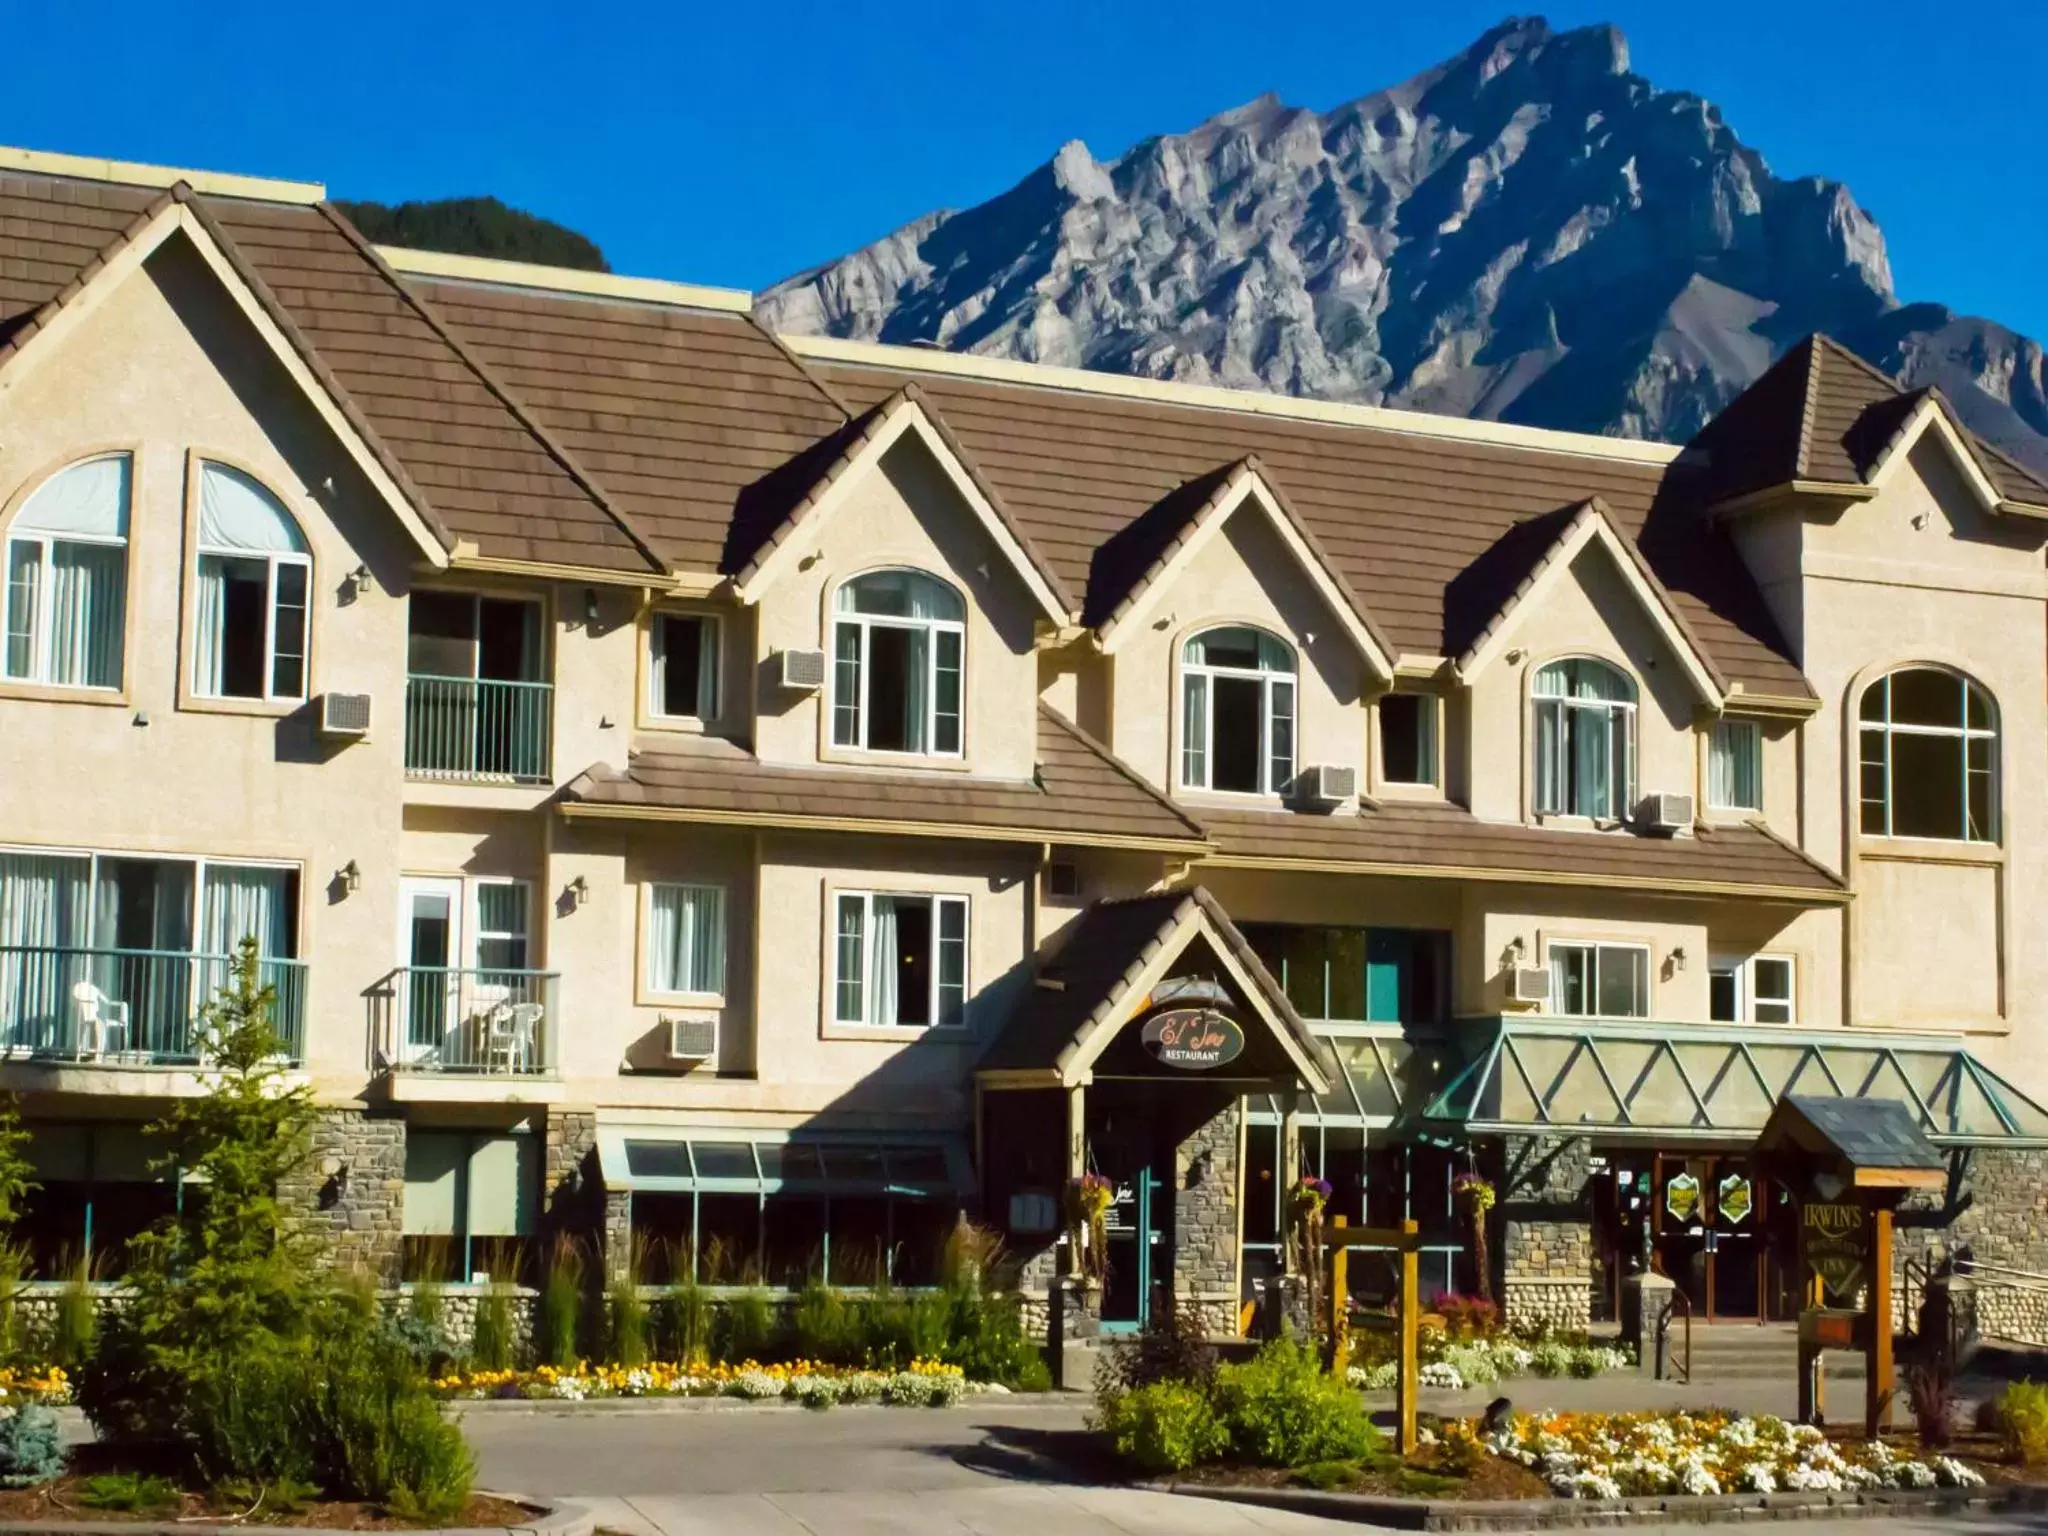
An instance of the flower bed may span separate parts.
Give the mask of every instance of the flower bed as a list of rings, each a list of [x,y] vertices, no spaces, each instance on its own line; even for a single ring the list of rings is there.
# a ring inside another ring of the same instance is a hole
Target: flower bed
[[[1982,1486],[1984,1479],[1974,1468],[1945,1455],[1908,1458],[1883,1441],[1837,1444],[1816,1427],[1790,1424],[1773,1416],[1741,1417],[1711,1413],[1566,1414],[1517,1417],[1512,1425],[1485,1439],[1491,1452],[1539,1473],[1560,1497],[1609,1499],[1633,1496],[1722,1494]]]
[[[1529,1375],[1548,1378],[1566,1376],[1589,1378],[1607,1371],[1633,1368],[1634,1359],[1626,1350],[1596,1345],[1575,1345],[1553,1342],[1525,1343],[1505,1336],[1424,1346],[1425,1361],[1419,1369],[1422,1386],[1454,1390],[1488,1385],[1505,1378]],[[1351,1366],[1347,1378],[1353,1386],[1368,1390],[1392,1390],[1397,1384],[1398,1364],[1390,1361],[1371,1366]]]
[[[66,1372],[60,1367],[48,1365],[34,1368],[0,1368],[0,1407],[11,1406],[25,1400],[53,1405],[69,1404],[73,1399],[72,1386]]]
[[[788,1399],[819,1409],[839,1403],[876,1402],[917,1406],[948,1406],[970,1393],[1004,1390],[987,1383],[969,1383],[958,1366],[918,1359],[902,1372],[847,1369],[802,1360],[765,1365],[749,1360],[736,1365],[655,1362],[633,1367],[584,1364],[570,1370],[543,1366],[534,1369],[460,1372],[435,1379],[432,1390],[444,1398],[467,1400],[508,1399],[579,1401],[614,1398],[726,1396],[750,1400]]]

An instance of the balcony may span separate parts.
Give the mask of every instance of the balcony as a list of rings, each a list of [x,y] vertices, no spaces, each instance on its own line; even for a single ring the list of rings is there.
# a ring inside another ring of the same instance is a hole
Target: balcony
[[[558,1066],[559,973],[519,970],[461,970],[431,967],[407,967],[392,971],[372,994],[371,1042],[374,1064],[395,1074],[446,1074],[493,1078],[552,1077]]]
[[[552,689],[549,683],[466,678],[416,673],[408,676],[404,767],[413,778],[493,784],[544,784],[551,781]]]
[[[162,1066],[198,1064],[203,1058],[199,1013],[229,981],[231,957],[174,951],[0,946],[0,1050],[7,1058]],[[294,1066],[304,1060],[307,965],[299,960],[269,959],[259,962],[261,982],[274,991],[272,1025],[279,1039],[281,1057]]]

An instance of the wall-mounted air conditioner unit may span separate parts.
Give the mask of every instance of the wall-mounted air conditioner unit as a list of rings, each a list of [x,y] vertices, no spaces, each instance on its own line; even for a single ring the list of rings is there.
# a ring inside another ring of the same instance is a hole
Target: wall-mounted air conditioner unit
[[[1538,1006],[1549,1003],[1552,973],[1546,968],[1517,967],[1509,975],[1509,1000],[1516,1004],[1526,1006]]]
[[[320,695],[319,730],[323,736],[339,738],[363,738],[369,734],[372,715],[372,696],[368,694],[340,693],[329,692]]]
[[[1326,805],[1340,804],[1353,798],[1357,792],[1357,771],[1354,767],[1327,764],[1308,767],[1299,780],[1301,797],[1311,803]]]
[[[666,1020],[670,1034],[668,1053],[671,1060],[697,1062],[710,1060],[717,1052],[717,1021],[709,1019],[671,1018]]]
[[[780,652],[780,682],[782,687],[789,690],[812,691],[824,687],[826,662],[824,651],[816,649],[792,649]]]
[[[1688,794],[1657,793],[1646,796],[1638,808],[1637,823],[1642,829],[1669,833],[1689,830],[1693,827],[1695,816],[1694,797]]]

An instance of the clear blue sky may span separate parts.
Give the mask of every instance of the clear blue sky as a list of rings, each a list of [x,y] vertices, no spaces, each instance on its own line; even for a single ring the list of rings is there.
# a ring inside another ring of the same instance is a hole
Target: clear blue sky
[[[589,233],[619,271],[751,288],[860,244],[936,205],[965,206],[1005,188],[1076,136],[1105,160],[1148,133],[1177,130],[1270,89],[1291,103],[1326,108],[1402,78],[1456,51],[1507,13],[1497,5],[1438,0],[1281,8],[1232,0],[1090,6],[1044,0],[876,5],[499,0],[490,6],[391,0],[320,6],[292,0],[0,0],[10,71],[0,98],[0,143],[325,181],[335,196],[388,200],[488,192]],[[1885,229],[1902,298],[1932,298],[2048,338],[2048,206],[2040,86],[2048,60],[2048,5],[2039,0],[1715,0],[1623,0],[1599,6],[1571,0],[1546,9],[1554,26],[1613,20],[1629,35],[1635,68],[1660,86],[1705,94],[1778,172],[1843,179]]]

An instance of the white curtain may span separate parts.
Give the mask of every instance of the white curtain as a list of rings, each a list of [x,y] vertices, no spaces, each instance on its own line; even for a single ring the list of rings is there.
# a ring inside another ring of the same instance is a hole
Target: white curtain
[[[0,1047],[37,1047],[52,1043],[67,1012],[69,983],[79,973],[76,966],[67,967],[60,955],[27,952],[80,947],[86,942],[89,888],[87,860],[0,853],[0,1015],[10,1022]]]
[[[35,655],[36,639],[40,626],[39,607],[41,599],[43,545],[39,540],[17,539],[7,544],[6,635],[5,669],[8,677],[20,679],[33,678],[37,664]]]
[[[17,516],[12,530],[18,533],[37,533],[125,539],[128,529],[130,461],[127,455],[117,455],[73,465],[48,481],[29,498]]]
[[[219,697],[223,687],[225,604],[228,562],[223,557],[202,554],[197,561],[197,595],[195,619],[197,632],[196,671],[196,692],[204,696]]]
[[[1207,729],[1206,707],[1207,699],[1207,676],[1197,673],[1187,673],[1183,675],[1182,783],[1190,787],[1206,787],[1207,779],[1206,757]]]
[[[1571,738],[1573,792],[1571,812],[1585,816],[1606,816],[1614,814],[1612,800],[1613,786],[1610,774],[1615,724],[1613,713],[1599,709],[1577,708],[1568,710],[1568,727]]]
[[[935,577],[911,570],[890,570],[870,573],[843,584],[835,596],[836,611],[890,617],[961,622],[964,618],[964,604],[956,591]]]
[[[867,1022],[879,1024],[895,1024],[898,1018],[898,929],[895,899],[887,896],[874,896],[872,900],[873,921],[868,944],[868,977]]]
[[[1755,809],[1760,805],[1757,782],[1758,728],[1753,722],[1721,721],[1714,725],[1710,742],[1709,763],[1709,805],[1722,808]]]
[[[206,871],[198,951],[206,954],[232,956],[243,938],[254,937],[263,958],[284,958],[291,952],[287,870],[210,864]]]
[[[220,464],[206,463],[201,473],[199,540],[201,548],[256,553],[309,553],[297,525],[274,496],[249,476]]]
[[[649,947],[654,969],[651,981],[656,991],[716,995],[723,993],[724,926],[723,921],[723,890],[711,886],[657,885],[651,899]]]
[[[718,625],[707,619],[698,621],[699,642],[696,696],[696,711],[699,719],[709,721],[715,717],[717,708],[717,681],[719,673]]]
[[[1282,793],[1293,776],[1294,752],[1294,683],[1275,679],[1268,684],[1267,702],[1269,713],[1270,778],[1267,787],[1269,793]]]
[[[922,753],[927,749],[931,694],[931,632],[923,629],[904,630],[907,639],[905,693],[906,732],[905,750]]]
[[[1553,945],[1548,949],[1551,974],[1551,1010],[1561,1014],[1582,1014],[1588,1011],[1589,1000],[1584,996],[1583,979],[1588,956],[1587,952],[1577,947]]]
[[[51,617],[48,666],[50,681],[54,684],[108,688],[119,685],[125,580],[125,550],[122,546],[58,542],[52,546]]]

